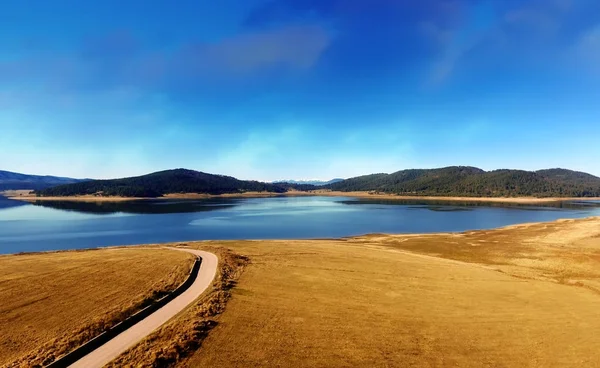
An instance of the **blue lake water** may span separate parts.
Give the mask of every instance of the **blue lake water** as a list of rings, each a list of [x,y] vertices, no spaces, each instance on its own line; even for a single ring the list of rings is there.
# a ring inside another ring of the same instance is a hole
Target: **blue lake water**
[[[565,202],[544,206],[468,202],[450,204],[441,202],[407,201],[383,201],[336,197],[289,197],[234,199],[179,200],[156,200],[114,203],[41,202],[32,204],[0,198],[0,253],[7,253],[86,248],[102,246],[140,244],[195,240],[329,238],[350,236],[371,233],[418,233],[460,231],[492,228],[520,223],[550,221],[562,218],[577,218],[600,215],[600,203],[586,202]]]

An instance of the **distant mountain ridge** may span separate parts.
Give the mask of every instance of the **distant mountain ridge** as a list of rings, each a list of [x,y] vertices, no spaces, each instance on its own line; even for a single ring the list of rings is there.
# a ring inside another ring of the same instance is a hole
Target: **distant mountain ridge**
[[[452,196],[483,197],[509,197],[522,196],[545,197],[600,197],[600,178],[586,173],[563,169],[551,169],[535,171],[513,170],[504,169],[491,171],[485,171],[476,167],[460,166],[454,166],[436,169],[414,169],[404,170],[389,174],[373,174],[352,178],[326,186],[326,188],[336,191],[373,191],[403,195]]]
[[[307,185],[322,186],[336,183],[345,180],[340,178],[336,178],[328,181],[316,180],[283,180],[273,181],[272,183],[276,184],[285,183],[303,185]]]
[[[309,191],[319,189],[347,192],[354,191],[364,191],[416,196],[506,197],[600,197],[600,178],[586,173],[562,169],[551,169],[535,171],[513,170],[506,169],[489,171],[467,166],[454,166],[436,169],[415,169],[403,170],[389,174],[373,174],[351,178],[320,186],[295,182],[269,183],[241,180],[228,176],[210,174],[186,169],[167,170],[136,177],[108,180],[95,180],[57,186],[36,191],[39,196],[59,196],[92,195],[135,197],[159,197],[166,194],[181,193],[230,194],[249,192],[259,192],[284,193],[291,190]]]
[[[43,189],[58,185],[74,183],[90,179],[77,179],[62,177],[50,176],[30,175],[0,170],[0,190],[36,190]]]
[[[99,194],[105,196],[143,197],[159,197],[166,194],[179,193],[201,193],[217,195],[222,194],[231,194],[247,192],[261,192],[284,193],[290,189],[307,189],[300,186],[285,183],[279,184],[240,180],[229,176],[218,175],[184,169],[175,169],[157,172],[137,177],[107,180],[98,180],[58,186],[38,191],[36,192],[42,196],[67,196]]]

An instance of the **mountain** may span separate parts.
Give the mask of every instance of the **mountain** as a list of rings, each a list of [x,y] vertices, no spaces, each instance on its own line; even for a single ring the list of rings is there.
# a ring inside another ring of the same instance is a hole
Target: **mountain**
[[[389,174],[375,174],[356,177],[325,186],[333,191],[374,191],[406,195],[451,196],[497,197],[531,196],[540,197],[595,197],[600,196],[600,178],[589,174],[563,169],[553,169],[534,171],[512,170],[505,170],[485,171],[476,167],[455,166],[435,169],[416,169],[404,170]]]
[[[16,190],[20,189],[27,190],[36,190],[43,189],[58,185],[74,183],[82,181],[83,180],[70,178],[50,176],[29,175],[0,170],[0,190]]]
[[[64,196],[98,194],[107,196],[144,197],[157,197],[172,193],[197,193],[216,194],[241,193],[250,191],[261,192],[284,193],[290,189],[312,189],[314,186],[298,186],[291,184],[277,184],[239,180],[233,177],[218,175],[183,169],[176,169],[157,172],[142,176],[109,180],[98,180],[58,186],[38,191],[37,194],[43,196]]]
[[[277,184],[286,183],[290,184],[303,185],[307,185],[322,186],[331,184],[339,182],[345,180],[340,178],[336,178],[328,181],[314,180],[282,180],[274,181],[271,183]]]
[[[600,197],[600,178],[589,174],[563,169],[552,169],[536,171],[506,170],[485,171],[475,167],[454,166],[436,169],[416,169],[404,170],[389,174],[372,174],[343,180],[320,186],[297,182],[266,183],[255,181],[246,181],[227,176],[217,175],[183,169],[168,170],[136,177],[108,180],[96,180],[56,186],[36,191],[40,196],[64,196],[98,194],[110,196],[115,195],[129,197],[157,197],[171,193],[197,193],[218,194],[252,192],[256,191],[278,193],[284,193],[291,189],[306,191],[323,188],[338,191],[373,191],[407,195],[486,197],[508,197],[523,196],[546,197]]]

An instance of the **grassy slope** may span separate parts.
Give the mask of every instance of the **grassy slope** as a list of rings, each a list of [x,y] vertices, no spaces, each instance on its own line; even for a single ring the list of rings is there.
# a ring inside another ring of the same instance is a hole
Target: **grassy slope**
[[[40,346],[50,344],[44,351],[63,348],[91,331],[93,336],[99,331],[92,331],[105,323],[121,319],[124,312],[130,312],[146,299],[153,296],[153,292],[172,290],[186,278],[194,257],[184,253],[166,250],[132,249],[90,250],[83,252],[66,252],[25,255],[0,256],[0,316],[0,366],[34,351],[36,356],[41,356]],[[31,366],[34,360],[24,360],[24,366]]]
[[[205,366],[245,367],[250,366],[314,367],[335,366],[364,366],[373,367],[396,366],[589,366],[600,360],[597,310],[600,300],[600,219],[523,226],[493,231],[419,236],[369,236],[341,241],[232,242],[221,243],[250,257],[252,262],[242,276],[224,313],[199,350],[185,365],[192,367]]]

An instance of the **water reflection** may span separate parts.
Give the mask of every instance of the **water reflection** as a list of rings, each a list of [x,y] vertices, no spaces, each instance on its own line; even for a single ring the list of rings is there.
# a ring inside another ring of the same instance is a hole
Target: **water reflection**
[[[433,211],[467,211],[482,207],[498,207],[508,209],[513,209],[535,211],[543,211],[567,209],[574,210],[581,209],[600,208],[600,201],[587,201],[581,200],[529,203],[501,202],[469,201],[452,201],[421,199],[409,200],[394,200],[364,199],[355,199],[340,202],[347,205],[365,205],[365,204],[386,206],[393,205],[404,205],[411,209],[427,209]]]
[[[45,207],[60,210],[99,215],[120,213],[129,214],[158,214],[208,212],[217,210],[228,209],[242,205],[244,210],[250,209],[255,210],[263,206],[263,210],[273,215],[277,207],[282,207],[286,211],[290,211],[290,202],[303,202],[303,208],[312,210],[319,207],[335,205],[407,206],[410,210],[420,210],[424,209],[432,211],[447,212],[469,211],[483,207],[496,207],[532,211],[547,211],[567,209],[575,210],[580,209],[600,208],[600,201],[565,201],[529,204],[505,202],[459,201],[425,200],[420,199],[410,200],[393,200],[371,199],[307,197],[298,198],[292,197],[284,197],[280,198],[270,198],[268,202],[263,199],[199,199],[167,200],[163,199],[114,202],[41,201],[31,203],[35,206]],[[0,200],[0,208],[23,205],[22,201]],[[298,212],[302,208],[293,208]]]
[[[59,210],[100,215],[105,215],[118,213],[135,214],[158,214],[206,212],[235,207],[240,202],[235,200],[228,200],[204,199],[202,200],[143,200],[116,202],[87,202],[65,201],[38,201],[31,203],[35,206],[50,208]]]
[[[0,209],[4,209],[22,206],[27,205],[27,203],[22,201],[12,200],[9,199],[2,196],[0,196]]]
[[[18,201],[0,200],[0,253],[9,253],[58,249],[72,249],[114,245],[147,244],[195,240],[336,238],[371,233],[422,233],[462,231],[493,228],[521,223],[551,221],[561,218],[576,218],[600,215],[600,204],[580,201],[527,205],[507,203],[425,201],[421,200],[375,200],[344,197],[277,197],[265,198],[178,200],[162,199],[120,202],[104,202],[40,201],[32,204]]]

